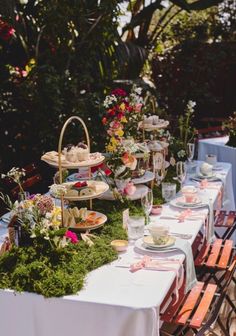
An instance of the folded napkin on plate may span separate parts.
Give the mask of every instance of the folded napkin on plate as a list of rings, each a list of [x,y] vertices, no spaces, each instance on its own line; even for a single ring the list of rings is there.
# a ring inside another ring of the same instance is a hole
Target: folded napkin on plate
[[[185,293],[187,293],[197,282],[195,270],[193,257],[191,244],[187,240],[176,238],[175,244],[174,244],[173,248],[177,249],[185,254],[185,263],[186,267],[185,268],[186,278]],[[164,259],[160,264],[160,260],[152,260],[150,256],[146,256],[138,262],[131,265],[130,268],[131,271],[134,272],[141,269],[146,269],[159,270],[159,271],[163,270],[176,271],[176,268],[173,267],[173,265],[170,268],[170,264],[178,264],[180,265],[180,261],[176,260],[176,262],[167,260]]]

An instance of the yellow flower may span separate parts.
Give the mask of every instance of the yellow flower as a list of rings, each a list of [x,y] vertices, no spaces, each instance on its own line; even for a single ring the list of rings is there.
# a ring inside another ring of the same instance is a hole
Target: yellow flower
[[[121,119],[122,124],[123,123],[127,123],[128,122],[125,116],[124,115]]]
[[[120,108],[123,112],[125,109],[125,104],[123,102],[120,106]]]
[[[111,137],[110,141],[112,145],[117,145],[118,144],[118,140],[114,137]]]
[[[106,148],[108,152],[112,153],[113,152],[115,151],[116,147],[116,146],[109,143]]]
[[[121,129],[119,129],[115,132],[117,136],[118,135],[120,137],[122,137],[124,135],[124,131]]]

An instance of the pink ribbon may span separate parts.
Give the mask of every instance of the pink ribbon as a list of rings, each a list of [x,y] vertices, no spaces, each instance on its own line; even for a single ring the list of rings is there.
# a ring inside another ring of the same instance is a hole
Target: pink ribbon
[[[183,222],[186,218],[190,217],[193,213],[194,212],[190,209],[185,209],[187,210],[182,211],[177,217],[179,221],[179,222]]]
[[[218,190],[217,203],[217,209],[221,209],[223,201],[223,189],[224,191],[223,185],[216,184],[212,182],[209,182],[209,181],[205,179],[200,182],[199,187],[201,189],[214,189]]]
[[[176,301],[174,302],[177,302],[179,297],[179,290],[181,287],[183,283],[184,279],[184,273],[183,264],[181,261],[173,259],[171,260],[161,260],[153,259],[149,256],[146,255],[138,262],[130,265],[130,270],[131,272],[135,272],[142,269],[152,270],[165,271],[173,271],[175,274],[176,283],[175,288]],[[166,264],[174,264],[179,266],[180,268],[180,276],[178,273],[178,269],[174,267],[166,266]]]

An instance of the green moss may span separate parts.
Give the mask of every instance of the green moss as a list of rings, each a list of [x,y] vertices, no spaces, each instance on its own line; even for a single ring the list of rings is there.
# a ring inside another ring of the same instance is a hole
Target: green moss
[[[91,248],[80,239],[79,243],[75,245],[70,244],[66,248],[57,250],[52,248],[45,240],[38,241],[34,240],[34,245],[19,248],[14,247],[0,258],[0,288],[10,288],[20,292],[24,291],[37,293],[47,297],[59,297],[65,295],[74,294],[83,288],[84,283],[87,273],[95,269],[116,259],[118,255],[110,245],[110,242],[115,239],[127,239],[127,234],[122,225],[122,211],[129,207],[131,215],[139,214],[143,215],[142,209],[140,205],[140,201],[122,203],[97,200],[94,204],[94,210],[107,214],[108,220],[106,224],[101,228],[92,232],[97,237],[93,239],[94,244]],[[163,204],[160,188],[154,188],[154,204]]]

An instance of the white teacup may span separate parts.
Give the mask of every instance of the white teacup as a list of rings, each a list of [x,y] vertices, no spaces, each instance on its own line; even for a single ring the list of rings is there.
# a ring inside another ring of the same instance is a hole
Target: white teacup
[[[182,193],[185,199],[185,202],[188,203],[194,203],[196,201],[197,197],[197,191],[196,187],[190,185],[188,186],[184,186],[181,190]]]
[[[213,166],[205,162],[200,166],[200,171],[202,175],[208,176],[212,175],[213,170]]]
[[[154,244],[155,243],[159,243],[159,240],[162,239],[168,238],[169,234],[169,227],[164,225],[149,224],[148,229],[153,239]]]
[[[211,165],[215,165],[217,162],[217,156],[213,154],[206,154],[205,158],[206,162],[207,163]]]

